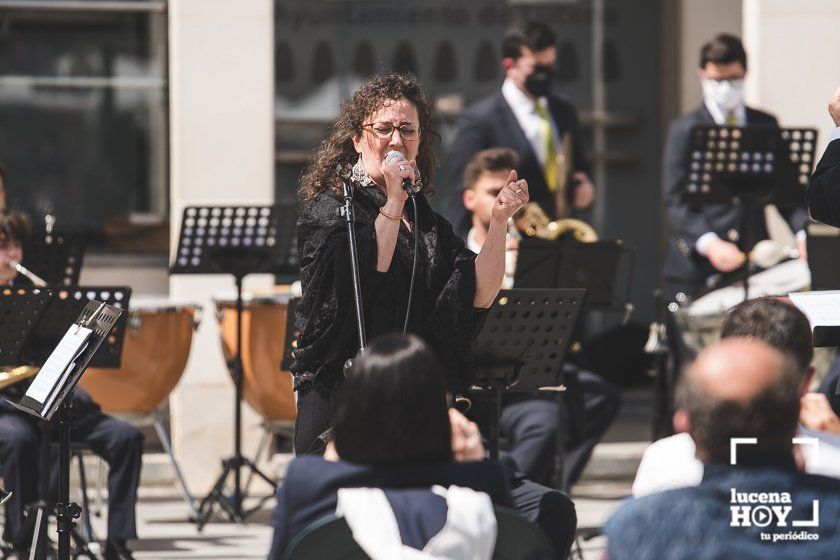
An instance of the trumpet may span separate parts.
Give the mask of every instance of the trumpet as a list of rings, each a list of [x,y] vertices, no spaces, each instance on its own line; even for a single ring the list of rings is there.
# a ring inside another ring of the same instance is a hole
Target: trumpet
[[[13,268],[19,273],[30,280],[35,286],[39,287],[43,287],[47,286],[47,282],[38,276],[16,261],[13,260],[8,263]]]

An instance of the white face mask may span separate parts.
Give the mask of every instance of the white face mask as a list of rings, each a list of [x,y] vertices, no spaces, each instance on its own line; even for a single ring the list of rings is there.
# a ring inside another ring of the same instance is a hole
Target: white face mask
[[[743,102],[743,79],[724,80],[718,81],[704,78],[702,81],[702,86],[704,98],[714,103],[724,111],[732,111],[739,107]]]

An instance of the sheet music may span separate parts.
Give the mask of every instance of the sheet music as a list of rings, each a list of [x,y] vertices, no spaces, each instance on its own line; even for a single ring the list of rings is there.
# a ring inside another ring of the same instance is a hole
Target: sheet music
[[[84,350],[92,333],[91,329],[72,324],[58,345],[51,354],[26,392],[26,396],[44,404],[45,410],[58,393],[57,389],[63,385],[78,357]]]
[[[818,326],[840,326],[840,290],[831,290],[827,291],[798,292],[788,294],[791,300],[808,318],[811,324],[812,329]]]

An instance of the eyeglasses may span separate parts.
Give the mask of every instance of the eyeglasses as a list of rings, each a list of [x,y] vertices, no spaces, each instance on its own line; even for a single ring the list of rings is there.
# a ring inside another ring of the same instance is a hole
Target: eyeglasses
[[[391,138],[395,129],[399,131],[400,135],[403,140],[415,140],[419,138],[420,133],[419,129],[416,125],[409,123],[396,126],[386,122],[378,122],[376,123],[370,123],[362,125],[362,128],[370,128],[373,133],[380,139],[386,139]]]

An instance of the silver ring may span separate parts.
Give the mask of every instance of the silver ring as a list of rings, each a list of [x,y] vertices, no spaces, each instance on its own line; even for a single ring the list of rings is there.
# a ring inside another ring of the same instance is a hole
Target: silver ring
[[[516,190],[514,191],[516,194],[520,194],[522,191],[522,189],[520,188],[516,188]]]
[[[402,171],[406,171],[407,169],[408,168],[404,165],[400,165],[399,170]]]

